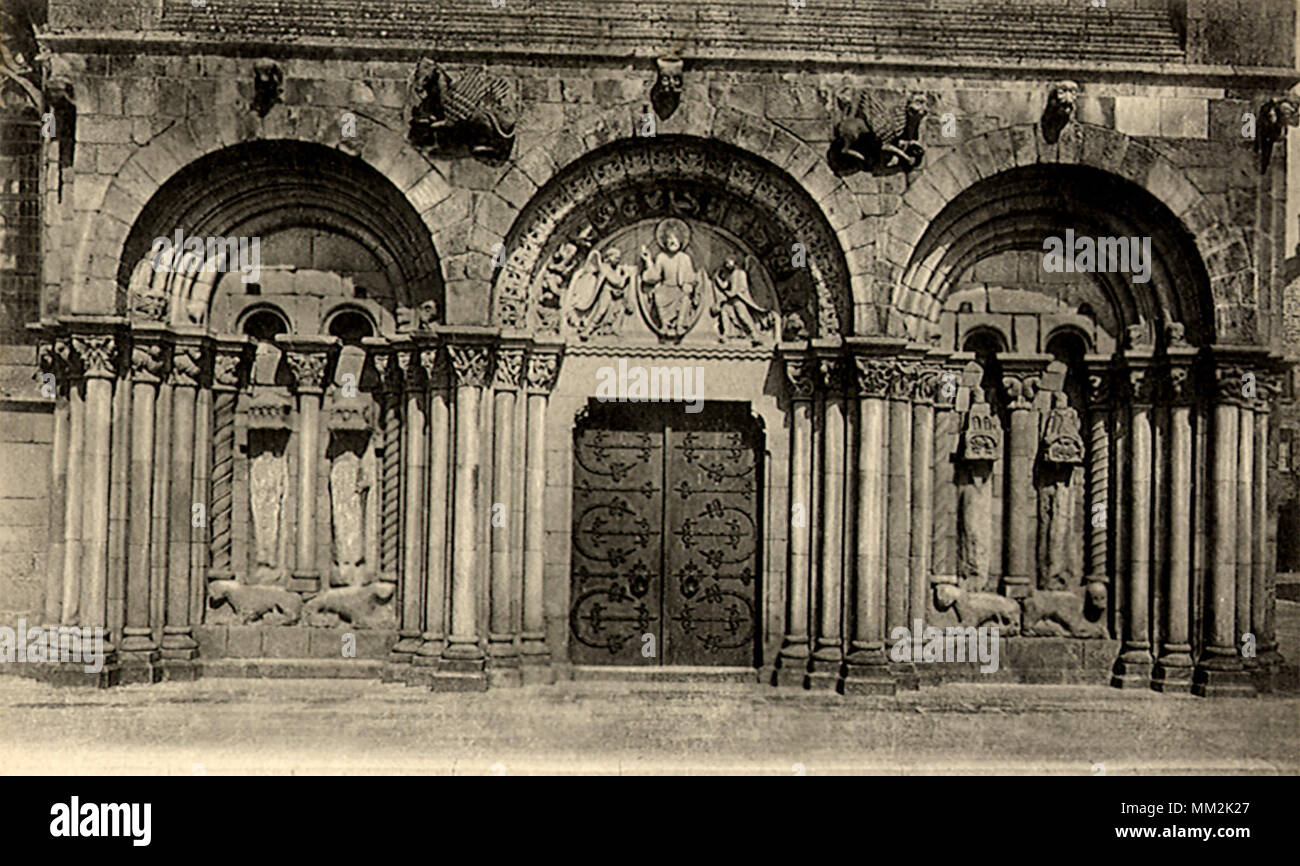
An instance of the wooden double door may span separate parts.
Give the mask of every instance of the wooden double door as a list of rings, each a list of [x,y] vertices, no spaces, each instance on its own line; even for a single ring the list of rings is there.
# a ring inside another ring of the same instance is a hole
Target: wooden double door
[[[761,537],[762,432],[744,404],[705,404],[702,413],[687,413],[681,403],[620,404],[592,402],[575,429],[570,614],[570,658],[576,664],[752,666],[757,662]]]

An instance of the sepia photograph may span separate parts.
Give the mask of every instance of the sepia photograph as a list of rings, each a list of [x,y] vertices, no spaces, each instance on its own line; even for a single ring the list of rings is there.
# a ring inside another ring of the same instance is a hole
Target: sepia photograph
[[[1167,795],[1118,799],[1119,783],[1069,782],[1062,795],[1010,793],[1036,821],[1086,807],[1102,837],[1248,838],[1265,813],[1238,809],[1244,790],[1188,777],[1300,775],[1300,4],[1295,0],[0,0],[0,774],[58,783],[34,796],[33,839],[112,836],[143,849],[177,782],[102,800],[71,783],[111,777],[246,777],[192,802],[223,810],[253,787],[246,776],[601,776],[1180,777]],[[933,790],[906,787],[898,798],[920,804]]]

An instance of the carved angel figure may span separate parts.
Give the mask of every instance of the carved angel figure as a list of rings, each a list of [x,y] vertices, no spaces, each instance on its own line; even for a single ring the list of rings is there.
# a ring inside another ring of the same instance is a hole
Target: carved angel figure
[[[709,313],[717,319],[720,337],[724,340],[737,336],[750,339],[757,345],[761,340],[761,333],[772,328],[774,316],[773,312],[757,303],[750,292],[749,273],[758,271],[759,261],[751,254],[745,258],[745,268],[738,267],[735,258],[728,257],[714,276],[714,299]]]
[[[602,252],[594,249],[590,252],[583,266],[575,272],[567,291],[566,302],[568,323],[584,341],[594,335],[616,335],[620,333],[625,316],[632,313],[634,308],[633,293],[635,277],[635,267],[622,261],[622,250],[611,245]]]

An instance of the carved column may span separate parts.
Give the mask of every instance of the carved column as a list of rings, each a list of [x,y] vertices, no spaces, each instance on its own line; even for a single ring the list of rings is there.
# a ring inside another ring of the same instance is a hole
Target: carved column
[[[493,488],[490,527],[490,581],[488,659],[490,684],[511,686],[521,684],[519,652],[512,629],[513,583],[512,566],[518,551],[511,550],[510,518],[515,512],[512,492],[514,488],[514,408],[523,370],[524,349],[512,346],[497,349],[494,380],[493,447]]]
[[[792,412],[790,450],[790,503],[785,635],[776,663],[774,685],[802,685],[809,661],[810,575],[812,468],[812,403],[818,370],[816,359],[792,355],[785,360],[785,372],[790,389]]]
[[[1212,373],[1215,395],[1212,460],[1212,541],[1205,611],[1206,625],[1206,644],[1194,669],[1192,692],[1200,696],[1249,696],[1256,693],[1250,675],[1244,670],[1236,642],[1236,560],[1238,524],[1238,483],[1240,410],[1243,400],[1243,369],[1229,364],[1222,364]]]
[[[118,368],[118,338],[113,334],[73,335],[74,349],[80,357],[85,381],[84,431],[82,485],[70,494],[82,507],[82,546],[79,626],[107,627],[107,602],[110,466],[110,441],[114,379]],[[112,653],[111,635],[105,635],[105,651]],[[113,664],[109,659],[105,661],[106,670]]]
[[[1004,542],[1004,594],[1017,599],[1028,595],[1033,585],[1035,571],[1035,550],[1037,513],[1037,493],[1034,483],[1034,466],[1039,448],[1039,426],[1034,404],[1038,386],[1038,362],[1031,358],[1002,356],[1003,369],[1009,374],[1003,377],[1002,386],[1010,411],[1010,427],[1007,448],[1006,494],[1004,500],[1006,534]]]
[[[450,418],[448,376],[445,353],[440,347],[423,349],[420,359],[428,389],[428,455],[426,512],[428,519],[425,552],[426,567],[425,578],[424,630],[421,637],[422,641],[412,661],[417,666],[436,666],[445,648],[446,627],[447,545],[450,505],[448,498],[450,453]]]
[[[196,398],[203,367],[203,348],[197,335],[178,337],[173,350],[170,374],[172,404],[171,425],[170,474],[168,489],[168,526],[166,564],[164,625],[161,653],[165,662],[164,679],[191,679],[197,676],[196,667],[185,663],[198,656],[198,646],[193,637],[190,605],[192,489],[195,441],[195,420]]]
[[[900,363],[890,384],[889,399],[888,467],[887,474],[888,482],[886,516],[887,523],[886,562],[886,611],[885,634],[890,635],[899,627],[914,628],[909,608],[911,597],[910,581],[912,464],[912,411],[911,400],[919,373],[918,364],[909,360]]]
[[[1254,536],[1255,430],[1254,399],[1244,399],[1239,407],[1237,487],[1236,580],[1235,603],[1235,644],[1239,651],[1244,645],[1245,636],[1251,632],[1251,603],[1253,572]],[[1243,665],[1247,670],[1257,667],[1256,658],[1243,654]]]
[[[85,412],[83,363],[78,342],[72,337],[60,345],[66,352],[65,367],[68,384],[68,443],[64,527],[64,557],[62,565],[62,590],[60,620],[61,625],[79,625],[80,607],[80,590],[82,578],[82,524],[84,499],[81,493],[85,483],[83,458],[85,439]]]
[[[1251,630],[1255,637],[1258,667],[1267,672],[1275,671],[1284,661],[1279,652],[1275,626],[1275,580],[1273,556],[1268,540],[1268,527],[1270,508],[1268,497],[1268,476],[1270,468],[1269,417],[1273,403],[1281,393],[1281,381],[1279,375],[1262,373],[1258,377],[1258,399],[1255,403],[1255,430],[1254,555],[1252,559]]]
[[[1111,584],[1107,556],[1109,529],[1108,499],[1111,410],[1111,371],[1106,367],[1089,358],[1088,389],[1089,415],[1089,439],[1087,477],[1088,490],[1086,519],[1087,549],[1085,572],[1087,583]]]
[[[853,370],[859,401],[857,484],[856,566],[852,588],[853,625],[841,691],[846,694],[894,694],[896,687],[888,667],[884,645],[883,603],[885,596],[885,575],[881,534],[882,510],[887,468],[884,464],[886,428],[886,396],[897,369],[895,361],[856,355]]]
[[[318,458],[320,447],[320,415],[330,351],[340,343],[337,338],[300,338],[290,341],[277,336],[286,349],[285,357],[294,377],[298,403],[298,471],[296,561],[290,588],[295,591],[317,591],[320,587],[320,570],[316,560],[317,532],[316,521]]]
[[[809,688],[835,688],[842,678],[843,652],[842,609],[843,575],[845,570],[843,536],[844,503],[845,425],[843,382],[844,378],[843,360],[836,357],[818,358],[819,383],[825,392],[824,421],[822,441],[822,486],[820,578],[816,640],[805,685]]]
[[[1165,561],[1166,587],[1165,622],[1163,640],[1151,683],[1159,691],[1186,691],[1190,689],[1192,669],[1190,619],[1191,615],[1193,448],[1192,406],[1196,392],[1189,357],[1172,358],[1166,383],[1169,405],[1168,535]]]
[[[246,338],[221,340],[216,346],[213,373],[213,414],[211,503],[210,524],[211,531],[209,580],[234,578],[233,533],[236,404],[250,354],[250,344]]]
[[[953,410],[958,388],[959,372],[949,365],[940,369],[937,380],[932,391],[934,403],[934,448],[932,482],[932,546],[931,569],[933,574],[954,575],[957,571],[956,550],[957,490],[953,463],[960,434],[960,416]]]
[[[66,339],[60,338],[42,344],[39,357],[43,384],[52,380],[55,393],[48,395],[54,398],[48,521],[50,543],[46,566],[46,576],[43,615],[43,624],[46,628],[57,627],[61,620],[64,560],[64,537],[69,445],[69,383]]]
[[[479,476],[479,422],[481,393],[491,380],[491,348],[487,345],[464,342],[453,342],[447,346],[456,384],[456,429],[453,528],[453,565],[451,595],[451,631],[438,672],[450,676],[434,680],[434,688],[485,688],[483,653],[478,634],[478,575],[477,536],[479,524],[478,480]]]
[[[1128,362],[1125,398],[1129,404],[1127,497],[1129,519],[1127,559],[1127,587],[1122,651],[1115,665],[1112,685],[1123,688],[1149,687],[1152,663],[1149,621],[1151,553],[1152,500],[1152,442],[1151,409],[1156,381],[1155,373],[1138,358]]]
[[[941,382],[939,367],[924,365],[920,370],[915,386],[912,410],[910,593],[909,606],[909,617],[913,622],[926,619],[928,594],[930,582],[934,494],[934,397]]]
[[[546,469],[545,462],[545,428],[548,397],[557,377],[560,357],[557,349],[534,347],[528,355],[527,379],[528,395],[526,430],[525,541],[521,654],[523,665],[522,676],[525,684],[549,680],[549,670],[546,644],[544,606],[545,514]]]
[[[420,623],[422,610],[421,583],[422,585],[425,485],[425,440],[426,422],[423,397],[425,384],[419,351],[406,348],[396,354],[404,404],[401,427],[402,459],[401,573],[399,583],[399,639],[389,659],[395,662],[410,662],[422,643]]]
[[[126,582],[126,610],[121,647],[122,683],[153,682],[157,679],[152,665],[160,658],[150,623],[151,567],[151,498],[154,485],[155,409],[159,384],[166,371],[166,347],[158,337],[136,332],[133,341],[131,366],[132,384],[132,433],[130,487],[130,533]]]

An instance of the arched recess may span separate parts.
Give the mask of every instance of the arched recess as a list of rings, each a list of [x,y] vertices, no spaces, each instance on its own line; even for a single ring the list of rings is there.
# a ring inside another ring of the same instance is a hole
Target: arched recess
[[[654,138],[616,141],[601,147],[554,175],[525,207],[505,238],[506,258],[493,286],[493,322],[507,328],[558,334],[558,308],[548,309],[540,283],[546,269],[558,263],[559,282],[564,282],[589,251],[616,230],[647,219],[674,217],[692,219],[724,228],[760,260],[776,289],[787,325],[797,313],[806,337],[836,338],[851,332],[853,303],[844,251],[828,217],[804,188],[783,169],[740,148],[717,141],[682,135],[661,135]],[[787,337],[800,332],[797,326],[787,331]]]
[[[1095,314],[1117,338],[1139,325],[1142,340],[1154,343],[1170,323],[1182,323],[1187,341],[1204,346],[1216,341],[1214,302],[1210,292],[1210,276],[1193,239],[1167,206],[1133,182],[1089,166],[1037,164],[1007,170],[972,184],[939,211],[917,243],[890,300],[893,309],[902,315],[908,335],[919,340],[934,326],[955,283],[977,263],[1003,252],[1018,250],[1044,252],[1044,240],[1050,237],[1103,238],[1150,239],[1149,280],[1136,283],[1133,273],[1094,273],[1080,276],[1094,280],[1107,306]]]
[[[177,324],[207,324],[216,286],[256,283],[250,264],[259,269],[339,271],[338,260],[349,260],[347,271],[374,275],[370,286],[352,286],[351,297],[370,299],[392,312],[399,306],[415,307],[429,299],[443,307],[443,284],[439,261],[428,231],[417,212],[390,181],[360,159],[331,148],[296,140],[246,142],[210,153],[180,170],[155,192],[128,234],[120,258],[117,275],[118,309],[129,305],[133,314]],[[204,251],[191,260],[183,257],[187,249],[175,247],[176,234],[200,240]],[[303,249],[303,238],[286,236],[293,231],[312,231],[322,242]],[[266,248],[278,239],[278,247]]]

